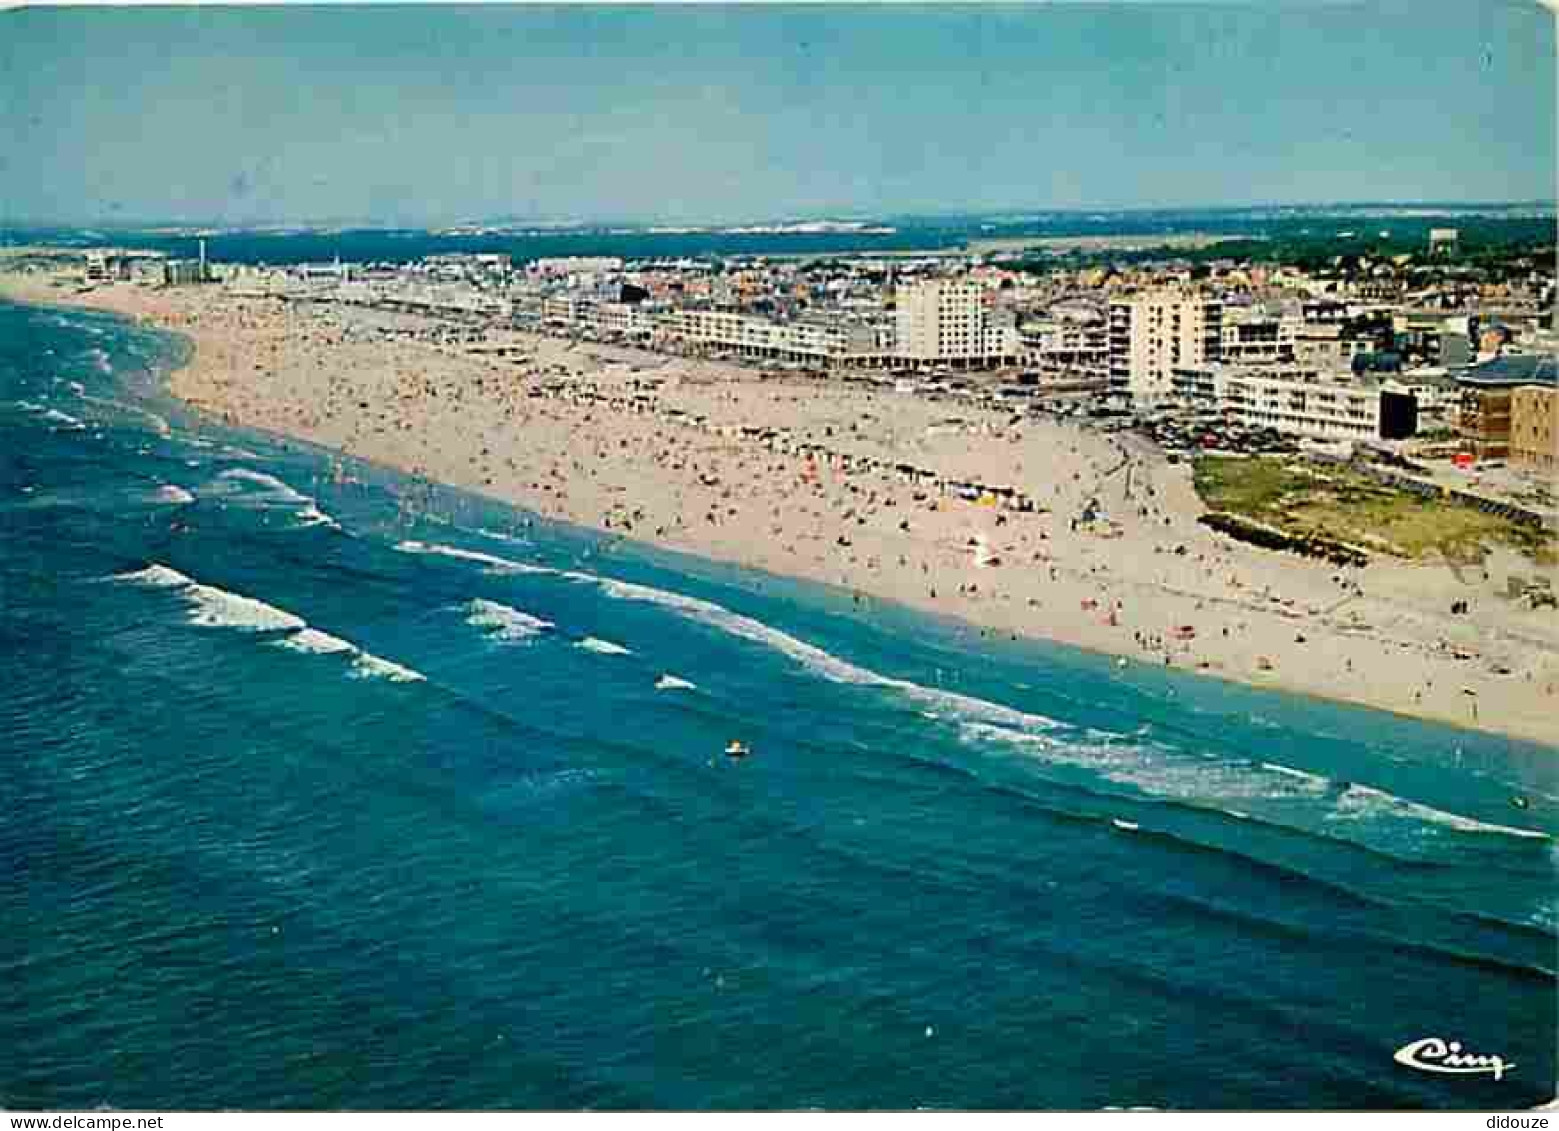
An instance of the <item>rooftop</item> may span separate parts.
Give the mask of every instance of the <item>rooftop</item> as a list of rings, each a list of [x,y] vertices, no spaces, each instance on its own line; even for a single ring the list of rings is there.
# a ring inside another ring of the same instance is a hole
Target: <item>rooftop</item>
[[[1495,387],[1536,384],[1559,385],[1559,373],[1556,369],[1556,358],[1549,354],[1520,354],[1503,356],[1473,367],[1458,375],[1458,381],[1463,384]]]

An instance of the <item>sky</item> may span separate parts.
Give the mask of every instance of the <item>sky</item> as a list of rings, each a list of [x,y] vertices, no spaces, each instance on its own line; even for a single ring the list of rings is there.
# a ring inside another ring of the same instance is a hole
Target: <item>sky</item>
[[[27,8],[0,12],[0,223],[137,221],[434,224],[481,219],[706,222],[812,217],[1354,201],[1553,200],[1556,174],[1555,15],[1529,0],[1268,3],[1112,3],[1012,5],[368,6],[192,8]]]

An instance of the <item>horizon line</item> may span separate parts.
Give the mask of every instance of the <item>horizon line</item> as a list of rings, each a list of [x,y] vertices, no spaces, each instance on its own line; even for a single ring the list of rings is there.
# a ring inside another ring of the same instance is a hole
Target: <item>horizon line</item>
[[[1262,201],[1233,204],[1149,204],[1125,206],[1071,207],[1018,206],[964,210],[859,212],[850,209],[734,218],[691,219],[658,217],[578,217],[493,215],[409,220],[378,220],[361,216],[235,219],[175,217],[44,217],[0,218],[0,231],[100,228],[143,231],[163,227],[220,229],[230,231],[254,231],[279,228],[427,231],[459,227],[490,226],[553,228],[560,234],[579,229],[668,227],[707,230],[760,225],[824,223],[852,224],[968,220],[1003,220],[1014,225],[1042,217],[1124,216],[1187,213],[1236,213],[1271,210],[1368,209],[1481,210],[1535,208],[1559,211],[1558,197],[1499,200],[1389,199],[1344,199],[1293,201]]]

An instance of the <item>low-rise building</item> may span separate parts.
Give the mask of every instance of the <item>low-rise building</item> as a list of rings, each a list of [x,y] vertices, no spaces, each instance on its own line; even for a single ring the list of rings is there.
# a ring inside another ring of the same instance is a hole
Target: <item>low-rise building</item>
[[[805,318],[787,321],[728,311],[683,308],[669,311],[654,320],[653,339],[659,344],[707,351],[728,352],[747,359],[827,367],[879,367],[890,363],[891,357],[881,349],[881,329],[869,322],[829,317]]]
[[[1399,439],[1411,436],[1416,429],[1417,409],[1411,393],[1388,389],[1373,381],[1359,380],[1346,373],[1333,373],[1292,365],[1264,367],[1217,364],[1178,368],[1173,375],[1176,395],[1184,401],[1217,410],[1230,419],[1250,428],[1269,428],[1288,434],[1323,440]]]

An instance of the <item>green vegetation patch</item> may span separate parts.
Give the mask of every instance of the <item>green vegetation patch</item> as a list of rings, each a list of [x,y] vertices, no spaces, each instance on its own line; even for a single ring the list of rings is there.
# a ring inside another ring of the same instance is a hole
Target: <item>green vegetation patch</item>
[[[1194,461],[1194,482],[1199,495],[1207,507],[1265,525],[1296,538],[1320,537],[1413,560],[1439,556],[1456,563],[1480,563],[1494,544],[1509,544],[1541,561],[1553,559],[1554,542],[1538,528],[1446,498],[1426,496],[1380,482],[1356,468],[1271,457],[1246,458],[1203,456]]]

